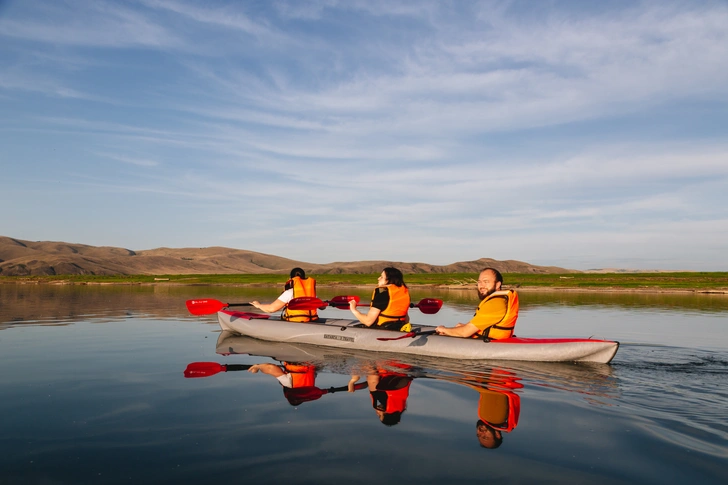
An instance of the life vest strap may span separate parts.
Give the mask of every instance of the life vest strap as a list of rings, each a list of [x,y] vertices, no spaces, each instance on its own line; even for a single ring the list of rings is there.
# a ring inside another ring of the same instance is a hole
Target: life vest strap
[[[396,320],[390,320],[385,323],[394,322],[399,322],[404,323],[406,320],[406,315],[397,316],[393,315],[389,315],[381,313],[380,312],[379,317],[394,319]]]

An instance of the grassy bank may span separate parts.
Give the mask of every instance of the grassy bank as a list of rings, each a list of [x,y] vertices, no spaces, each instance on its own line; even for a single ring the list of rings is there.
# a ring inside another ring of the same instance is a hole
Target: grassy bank
[[[652,289],[713,290],[724,291],[728,290],[728,272],[678,272],[672,273],[546,274],[505,274],[504,278],[507,286],[541,288],[614,289]],[[59,284],[173,284],[198,285],[248,285],[273,286],[282,284],[285,280],[285,275],[270,275],[238,274],[236,275],[118,275],[110,276],[88,275],[69,275],[18,277],[0,277],[0,283]],[[478,275],[474,273],[450,273],[446,274],[405,274],[405,281],[410,285],[457,286],[475,284]],[[376,283],[377,274],[344,274],[340,275],[314,275],[319,285],[338,285],[347,286],[372,285]]]

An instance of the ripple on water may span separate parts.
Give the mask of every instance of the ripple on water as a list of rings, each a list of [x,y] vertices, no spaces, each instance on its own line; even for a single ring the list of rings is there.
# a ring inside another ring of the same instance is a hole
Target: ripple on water
[[[728,449],[728,353],[676,347],[643,345],[625,345],[621,350],[620,360],[613,364],[615,375],[619,380],[622,393],[619,405],[647,421],[652,432],[667,441],[680,443],[687,448],[725,456]]]

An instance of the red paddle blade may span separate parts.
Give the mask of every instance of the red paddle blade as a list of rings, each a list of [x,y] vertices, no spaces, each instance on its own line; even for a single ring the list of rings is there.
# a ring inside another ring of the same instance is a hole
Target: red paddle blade
[[[184,372],[184,378],[195,378],[211,376],[225,370],[224,366],[218,363],[212,362],[195,362],[188,365]]]
[[[305,310],[309,311],[314,310],[327,306],[327,304],[318,298],[314,297],[301,297],[297,298],[294,298],[289,301],[288,306],[289,310]]]
[[[227,304],[213,299],[202,299],[200,300],[187,300],[186,305],[190,313],[194,315],[206,315],[218,312],[222,309],[227,306]]]
[[[421,300],[416,306],[422,313],[427,314],[434,314],[438,312],[442,307],[443,301],[439,299],[427,298]]]
[[[354,300],[358,305],[360,300],[359,296],[343,295],[339,295],[341,296],[336,296],[329,300],[329,305],[339,309],[349,309],[349,301]]]

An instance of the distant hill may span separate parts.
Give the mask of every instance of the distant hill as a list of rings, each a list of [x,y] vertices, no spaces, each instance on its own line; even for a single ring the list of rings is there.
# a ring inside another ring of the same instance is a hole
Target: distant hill
[[[298,265],[310,274],[366,274],[379,273],[386,266],[394,266],[406,273],[475,273],[484,267],[491,266],[505,273],[573,273],[578,271],[555,267],[537,266],[514,260],[498,261],[487,258],[444,265],[435,265],[424,263],[377,261],[336,262],[324,264],[309,263],[257,252],[221,247],[195,248],[161,248],[139,251],[113,247],[99,247],[63,242],[33,242],[0,236],[0,276],[31,276],[77,274],[108,275],[201,274],[285,274]]]

